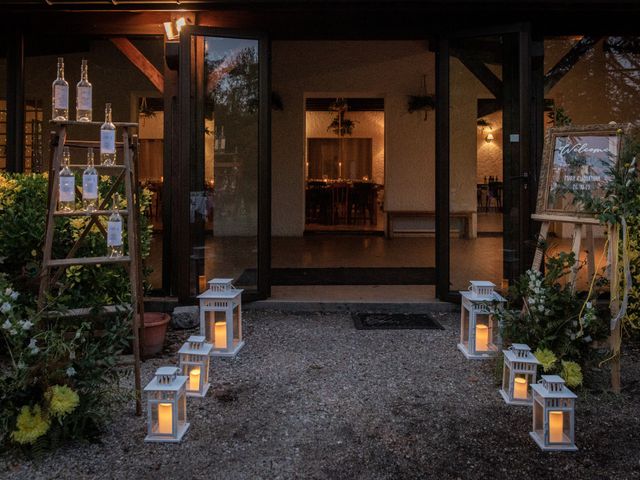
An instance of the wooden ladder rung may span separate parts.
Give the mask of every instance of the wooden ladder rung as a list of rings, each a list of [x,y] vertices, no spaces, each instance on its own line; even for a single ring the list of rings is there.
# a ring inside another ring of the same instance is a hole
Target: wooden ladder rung
[[[59,217],[78,217],[101,216],[106,216],[116,212],[115,210],[99,210],[91,211],[77,210],[68,212],[64,211],[58,211],[54,212],[54,216]],[[128,215],[128,210],[116,210],[122,215]]]
[[[94,265],[98,264],[121,263],[125,263],[130,262],[130,256],[110,257],[105,256],[101,257],[90,257],[78,258],[58,259],[54,259],[46,261],[46,267],[59,267],[79,265]]]
[[[123,304],[117,306],[113,305],[91,308],[79,308],[62,311],[51,311],[43,313],[44,318],[69,318],[86,316],[95,313],[99,313],[114,314],[124,312],[131,309],[131,304]]]
[[[95,169],[101,171],[115,170],[120,171],[126,168],[125,167],[125,166],[120,164],[112,165],[101,165],[99,164],[94,166]],[[86,169],[87,165],[85,164],[70,164],[69,167],[73,169]]]
[[[74,125],[93,126],[101,126],[105,123],[102,121],[93,121],[87,122],[67,120],[63,121],[50,120],[50,124],[60,126]],[[126,122],[111,122],[117,127],[138,127],[138,123]]]

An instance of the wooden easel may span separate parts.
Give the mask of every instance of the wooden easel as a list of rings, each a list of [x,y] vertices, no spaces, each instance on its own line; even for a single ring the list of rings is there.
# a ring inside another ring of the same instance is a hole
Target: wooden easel
[[[572,240],[572,251],[575,257],[575,263],[572,269],[570,280],[571,287],[575,290],[576,280],[580,262],[579,257],[582,244],[582,235],[583,225],[586,234],[587,262],[588,273],[590,279],[595,273],[595,264],[593,226],[600,224],[596,219],[586,218],[565,217],[533,214],[532,219],[542,222],[540,233],[538,237],[538,242],[532,266],[533,270],[540,271],[544,253],[542,246],[547,238],[551,222],[559,222],[573,225]]]
[[[64,146],[79,148],[100,148],[100,141],[71,141],[67,139],[67,127],[72,126],[93,127],[97,132],[102,122],[70,122],[52,122],[56,129],[52,144],[55,148],[49,170],[49,200],[38,304],[39,312],[44,309],[48,292],[58,281],[67,267],[75,265],[122,264],[128,269],[130,282],[132,304],[128,306],[132,311],[133,352],[136,400],[136,414],[141,415],[141,397],[140,348],[143,332],[139,324],[144,315],[140,249],[138,234],[139,197],[133,193],[137,182],[134,158],[138,138],[130,136],[129,129],[138,127],[137,123],[113,123],[122,130],[122,141],[116,143],[116,149],[122,149],[123,164],[111,166],[95,165],[97,171],[117,178],[108,192],[101,200],[97,210],[90,212],[82,210],[67,212],[57,211],[59,183]],[[76,253],[92,227],[96,226],[106,238],[107,233],[99,219],[114,213],[111,208],[112,197],[120,184],[124,184],[127,210],[118,210],[120,214],[127,217],[128,255],[114,258],[105,256],[95,257],[75,257]],[[56,228],[55,217],[91,217],[89,221],[72,247],[64,258],[56,259],[52,258],[53,242]],[[46,312],[46,317],[86,317],[95,312],[92,308],[77,308],[61,312]],[[111,305],[102,307],[102,312],[109,314],[122,312],[122,305]],[[70,167],[84,169],[87,165],[77,164]],[[76,189],[76,197],[81,197],[80,191]]]
[[[572,242],[572,251],[575,257],[575,262],[570,277],[571,288],[575,291],[577,275],[580,264],[579,258],[581,247],[583,226],[585,226],[587,257],[588,278],[592,279],[596,272],[596,266],[595,261],[593,227],[600,224],[597,219],[577,217],[533,214],[532,219],[542,222],[536,250],[532,266],[533,270],[540,271],[544,254],[542,245],[547,239],[551,222],[559,222],[573,225]],[[608,269],[609,285],[613,286],[618,284],[617,266],[618,240],[613,228],[609,225],[608,230],[609,243],[608,248]],[[610,361],[611,367],[611,385],[614,392],[619,393],[621,388],[620,379],[620,357],[619,353],[613,356]],[[609,337],[610,350],[615,351],[615,347],[619,342],[621,331],[620,321]],[[618,313],[620,306],[620,299],[614,296],[614,290],[611,290],[611,309],[612,318]]]

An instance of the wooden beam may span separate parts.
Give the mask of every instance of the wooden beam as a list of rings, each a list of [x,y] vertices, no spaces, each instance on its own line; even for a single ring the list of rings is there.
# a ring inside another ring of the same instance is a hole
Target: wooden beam
[[[111,42],[142,72],[160,93],[164,93],[164,77],[156,68],[128,39],[119,37],[110,39]]]
[[[598,36],[584,36],[554,65],[545,76],[544,85],[544,94],[548,93],[573,67],[585,54],[589,52],[602,37]]]
[[[502,100],[502,96],[503,85],[502,80],[495,75],[486,65],[486,64],[474,57],[468,56],[463,51],[458,50],[455,55],[463,64],[489,91],[500,103]]]

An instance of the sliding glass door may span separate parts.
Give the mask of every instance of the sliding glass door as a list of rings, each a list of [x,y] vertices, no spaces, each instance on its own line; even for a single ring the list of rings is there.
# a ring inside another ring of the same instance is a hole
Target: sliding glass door
[[[181,184],[188,187],[188,198],[182,198],[186,204],[180,214],[186,216],[182,224],[186,227],[182,233],[187,236],[188,260],[188,293],[191,298],[200,293],[210,278],[230,278],[237,288],[242,288],[253,297],[268,296],[269,244],[269,178],[268,55],[266,39],[258,35],[244,35],[212,28],[189,27],[182,32],[181,47],[181,117],[182,123],[181,144]]]

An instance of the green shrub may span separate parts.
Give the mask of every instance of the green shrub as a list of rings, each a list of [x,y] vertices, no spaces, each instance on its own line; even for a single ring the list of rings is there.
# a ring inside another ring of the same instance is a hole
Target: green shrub
[[[46,175],[0,174],[0,263],[0,355],[0,447],[18,447],[30,452],[52,447],[67,439],[94,439],[109,419],[114,402],[132,395],[119,388],[119,380],[130,372],[116,366],[117,358],[130,344],[131,312],[126,308],[103,319],[97,308],[106,304],[124,304],[130,302],[129,276],[122,265],[77,266],[68,268],[50,292],[47,308],[66,309],[85,307],[97,307],[93,314],[86,318],[45,318],[45,312],[35,311],[46,217],[48,180]],[[56,233],[53,246],[53,258],[63,258],[80,235],[88,218],[56,218]],[[106,254],[106,241],[99,229],[94,225],[75,256],[101,256]],[[151,232],[148,218],[140,215],[140,232],[143,258],[149,254]],[[100,190],[102,198],[112,186],[113,177],[101,177]],[[149,192],[142,191],[140,208],[145,211],[150,199]]]
[[[566,381],[570,372],[572,384],[578,378],[582,379],[579,370],[600,356],[592,346],[594,341],[608,338],[609,318],[608,307],[599,307],[595,298],[585,298],[575,293],[566,279],[575,261],[574,254],[561,253],[547,259],[545,275],[532,269],[524,273],[509,291],[507,307],[498,307],[496,313],[500,323],[502,336],[506,344],[521,343],[529,345],[543,365],[545,373],[556,373],[567,376]]]

